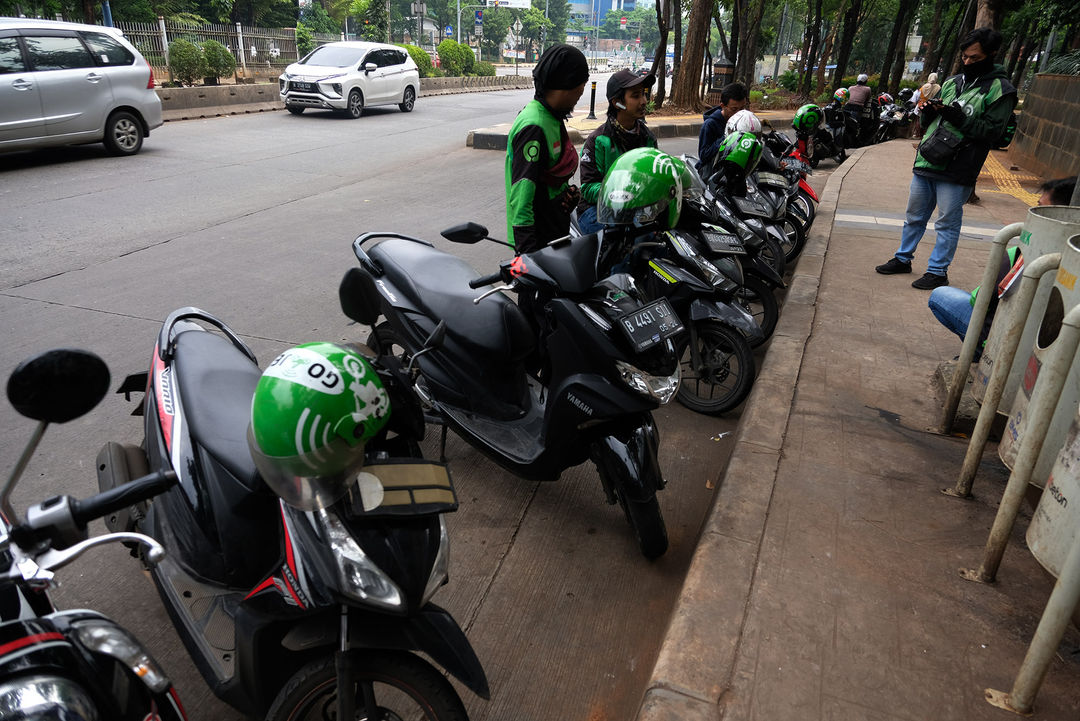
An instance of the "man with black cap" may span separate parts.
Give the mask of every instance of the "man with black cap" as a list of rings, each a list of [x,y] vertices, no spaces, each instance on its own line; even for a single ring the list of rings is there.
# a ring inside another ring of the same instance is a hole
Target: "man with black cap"
[[[551,241],[569,234],[571,212],[580,198],[580,190],[569,182],[577,170],[579,157],[563,122],[573,110],[581,96],[589,76],[587,60],[580,50],[569,45],[557,44],[545,51],[533,71],[535,97],[517,116],[509,133],[505,167],[508,238],[519,255],[541,248]]]
[[[625,69],[613,74],[608,80],[606,94],[608,104],[606,121],[591,133],[584,145],[580,163],[582,201],[578,206],[578,223],[582,232],[587,234],[599,231],[602,227],[597,221],[596,203],[602,182],[608,170],[618,157],[625,152],[640,147],[657,147],[657,140],[645,123],[644,119],[649,98],[649,90],[655,82],[655,76],[638,74]]]

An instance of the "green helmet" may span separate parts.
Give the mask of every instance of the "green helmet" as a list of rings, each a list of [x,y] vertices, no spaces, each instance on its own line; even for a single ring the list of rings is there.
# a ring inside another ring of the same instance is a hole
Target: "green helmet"
[[[823,120],[823,114],[819,106],[815,104],[806,104],[799,108],[793,117],[792,124],[796,131],[805,133],[812,132],[820,125]]]
[[[343,496],[355,481],[363,462],[365,442],[379,432],[389,418],[389,399],[375,371],[366,359],[350,349],[330,343],[317,342],[294,347],[279,355],[263,372],[253,395],[248,440],[251,455],[264,480],[286,503],[306,511],[328,506]]]
[[[745,175],[751,173],[756,167],[762,155],[763,143],[751,132],[729,134],[719,147],[716,160],[717,165],[727,171],[736,169]]]
[[[653,148],[637,148],[622,154],[612,165],[602,182],[597,201],[597,220],[603,225],[641,225],[657,221],[665,228],[672,228],[677,224],[681,210],[682,176],[686,169],[684,164],[676,158]]]

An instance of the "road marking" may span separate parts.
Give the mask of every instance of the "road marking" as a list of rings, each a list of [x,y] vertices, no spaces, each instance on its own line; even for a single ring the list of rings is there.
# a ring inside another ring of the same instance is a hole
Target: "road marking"
[[[1035,206],[1039,199],[1040,195],[1026,191],[1021,186],[1018,179],[1021,176],[1016,176],[1003,166],[991,152],[987,157],[981,174],[989,174],[1000,190],[987,192],[998,192],[1012,196],[1030,206]],[[1031,176],[1022,176],[1026,178]]]
[[[834,217],[835,225],[861,227],[874,226],[892,229],[904,226],[904,216],[880,215],[876,214],[838,213]],[[961,235],[992,238],[1001,228],[997,227],[977,226],[964,224],[961,228]],[[926,227],[927,231],[935,231],[934,222],[928,222]]]

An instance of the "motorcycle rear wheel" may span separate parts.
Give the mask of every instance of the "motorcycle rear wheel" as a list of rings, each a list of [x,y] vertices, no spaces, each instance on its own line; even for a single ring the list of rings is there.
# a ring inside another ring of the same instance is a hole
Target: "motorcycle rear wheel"
[[[356,721],[385,721],[420,718],[426,721],[468,721],[468,716],[458,694],[444,676],[429,664],[413,654],[393,651],[381,651],[377,653],[361,653],[353,651],[351,661],[355,684]],[[328,655],[303,667],[292,676],[278,695],[266,716],[266,721],[321,721],[334,716],[337,699],[337,685],[334,655]],[[371,719],[365,709],[365,693],[372,693],[377,709],[377,718]]]
[[[755,364],[749,343],[739,331],[713,320],[706,320],[695,323],[695,334],[700,365],[695,369],[690,344],[690,333],[683,334],[683,339],[679,346],[682,380],[676,397],[681,404],[695,412],[711,415],[718,415],[734,409],[746,398],[752,388],[755,372]]]
[[[796,194],[793,202],[799,205],[807,219],[805,227],[806,231],[813,224],[816,213],[816,203],[805,189],[800,188]]]
[[[806,242],[806,233],[801,223],[790,212],[778,223],[784,232],[787,240],[782,246],[784,252],[785,264],[793,263],[799,256]]]
[[[761,250],[761,257],[767,263],[772,266],[779,276],[783,276],[786,269],[786,262],[784,249],[779,241],[771,235],[767,235],[763,242],[763,246]]]
[[[740,305],[752,315],[762,331],[762,339],[748,342],[752,348],[756,348],[764,344],[771,336],[775,330],[778,321],[779,307],[772,288],[762,280],[754,276],[744,275],[742,286],[736,292],[737,298]]]

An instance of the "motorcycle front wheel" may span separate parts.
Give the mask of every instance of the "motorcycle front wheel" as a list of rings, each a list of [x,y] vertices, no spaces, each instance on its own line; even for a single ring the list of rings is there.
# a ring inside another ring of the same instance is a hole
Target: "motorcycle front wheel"
[[[779,307],[772,288],[758,277],[747,275],[743,277],[743,284],[736,292],[738,303],[748,312],[752,315],[762,331],[762,338],[750,342],[750,347],[755,348],[764,344],[771,336],[775,330],[778,321]]]
[[[808,229],[813,224],[816,213],[816,203],[805,189],[800,188],[794,198],[793,202],[799,205],[807,219],[805,229]]]
[[[469,721],[461,699],[446,678],[429,664],[410,653],[389,651],[362,653],[353,651],[351,662],[354,681],[350,690],[355,696],[355,721],[396,721],[410,719],[429,721]],[[305,666],[292,676],[278,695],[266,717],[266,721],[324,721],[335,717],[338,691],[334,655],[329,655]]]
[[[722,414],[735,408],[747,397],[753,385],[755,364],[749,343],[739,331],[713,320],[697,321],[691,333],[684,333],[679,347],[682,378],[676,398],[681,404],[695,412],[712,415]]]
[[[806,232],[803,226],[792,213],[787,213],[782,220],[778,223],[787,240],[781,244],[784,253],[785,265],[794,262],[801,253],[806,242]]]

